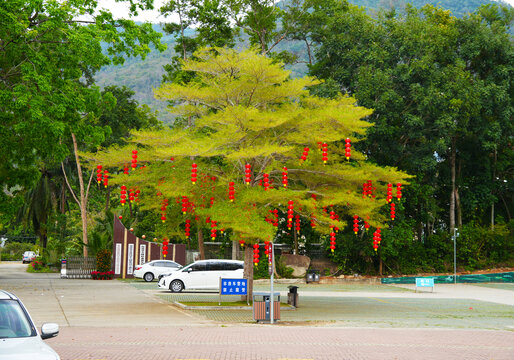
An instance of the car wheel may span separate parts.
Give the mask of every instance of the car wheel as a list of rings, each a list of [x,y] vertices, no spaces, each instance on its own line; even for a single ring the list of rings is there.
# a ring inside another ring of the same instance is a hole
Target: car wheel
[[[181,292],[184,288],[184,284],[179,280],[173,280],[170,284],[170,286],[169,287],[172,292]]]
[[[144,277],[143,277],[146,282],[150,282],[153,281],[154,277],[154,275],[150,272],[148,272],[144,274]]]

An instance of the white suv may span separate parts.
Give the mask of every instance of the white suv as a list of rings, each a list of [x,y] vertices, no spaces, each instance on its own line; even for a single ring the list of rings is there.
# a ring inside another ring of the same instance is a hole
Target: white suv
[[[0,360],[60,360],[59,355],[49,346],[42,341],[42,340],[56,336],[59,331],[59,326],[54,323],[46,323],[42,325],[41,331],[40,335],[25,307],[17,297],[6,291],[0,290]]]
[[[26,251],[23,253],[22,262],[23,264],[27,262],[28,264],[36,259],[36,253],[33,251]]]
[[[174,272],[168,276],[161,278],[158,285],[162,289],[168,289],[173,292],[180,292],[185,289],[213,289],[211,290],[219,289],[220,278],[243,279],[244,262],[236,260],[214,260],[203,260],[197,261],[179,270]]]
[[[171,260],[155,260],[146,263],[142,265],[137,265],[134,270],[133,275],[137,278],[141,278],[148,282],[150,282],[159,277],[160,275],[170,273],[179,269],[183,266]]]

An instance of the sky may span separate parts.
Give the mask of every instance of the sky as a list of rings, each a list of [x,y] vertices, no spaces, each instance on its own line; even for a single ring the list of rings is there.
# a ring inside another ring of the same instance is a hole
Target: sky
[[[154,0],[154,10],[141,12],[138,16],[130,19],[135,21],[156,23],[165,22],[165,18],[159,15],[159,9],[166,0]],[[99,8],[104,8],[110,10],[116,18],[127,18],[129,12],[127,3],[116,3],[115,0],[99,0]],[[514,0],[503,0],[513,6],[514,6]]]

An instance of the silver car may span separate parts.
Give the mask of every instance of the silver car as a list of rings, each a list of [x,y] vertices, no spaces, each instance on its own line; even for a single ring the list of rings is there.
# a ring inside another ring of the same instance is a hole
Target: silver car
[[[42,325],[41,332],[41,336],[28,312],[20,300],[14,295],[6,291],[0,290],[0,360],[60,360],[59,355],[49,346],[42,341],[57,335],[59,331],[59,325],[52,323],[46,323]]]

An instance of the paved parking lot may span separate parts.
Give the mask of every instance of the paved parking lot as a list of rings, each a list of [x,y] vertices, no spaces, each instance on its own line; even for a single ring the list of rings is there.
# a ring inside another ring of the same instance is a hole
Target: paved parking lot
[[[251,311],[218,310],[210,311],[185,311],[172,304],[179,299],[218,299],[216,294],[188,293],[177,295],[157,289],[156,283],[59,279],[58,274],[29,274],[24,272],[26,265],[0,262],[0,288],[14,292],[24,301],[39,327],[44,322],[58,322],[62,328],[59,336],[46,341],[61,355],[62,360],[170,359],[419,359],[514,359],[514,307],[508,303],[514,299],[512,289],[465,285],[453,288],[439,288],[433,293],[416,294],[412,289],[388,286],[352,285],[299,285],[300,307],[293,311],[283,311],[281,320],[277,325],[255,324],[251,318]],[[288,286],[276,284],[276,288],[285,295]],[[256,290],[267,290],[267,285],[256,285]],[[483,300],[488,297],[495,302]]]

